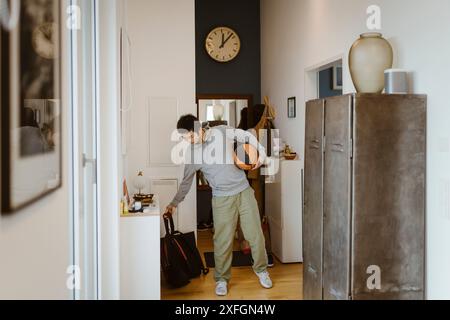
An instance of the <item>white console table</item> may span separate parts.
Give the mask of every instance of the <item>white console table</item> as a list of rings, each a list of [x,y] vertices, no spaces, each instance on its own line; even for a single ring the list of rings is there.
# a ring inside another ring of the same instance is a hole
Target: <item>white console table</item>
[[[150,212],[145,214],[131,214],[120,216],[120,289],[121,299],[128,300],[160,300],[160,216],[161,214],[158,200],[156,196],[153,204],[150,208]]]

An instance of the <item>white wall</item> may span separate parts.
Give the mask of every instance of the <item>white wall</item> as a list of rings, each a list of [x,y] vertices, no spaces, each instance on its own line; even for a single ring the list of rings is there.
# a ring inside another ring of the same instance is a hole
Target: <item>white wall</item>
[[[410,69],[414,71],[414,93],[428,93],[428,143],[427,256],[427,294],[430,299],[450,298],[450,194],[450,128],[449,124],[450,114],[448,71],[450,67],[450,2],[446,0],[419,1],[402,0],[261,0],[262,46],[262,95],[268,95],[279,110],[276,123],[281,132],[281,136],[302,154],[304,149],[304,101],[311,98],[305,90],[305,69],[343,54],[344,82],[344,93],[354,92],[348,69],[348,51],[361,32],[366,32],[366,10],[369,5],[376,4],[382,8],[382,33],[393,45],[395,53],[394,67]],[[297,96],[298,119],[287,119],[286,104],[289,96]]]
[[[134,194],[133,179],[141,169],[147,178],[178,178],[180,183],[182,176],[182,167],[154,166],[149,167],[148,154],[149,131],[148,124],[148,106],[150,98],[174,98],[178,100],[179,116],[188,113],[196,114],[195,95],[195,15],[194,0],[127,0],[126,16],[128,33],[131,40],[131,58],[132,88],[133,105],[129,114],[130,122],[128,153],[123,159],[126,169],[126,175],[130,192]],[[194,186],[186,199],[179,207],[179,224],[182,231],[191,231],[196,229],[196,192]],[[170,141],[170,137],[161,137],[162,140]],[[171,124],[175,128],[176,122]]]
[[[71,133],[70,124],[69,76],[67,58],[63,62],[63,101],[62,134],[63,138],[62,145],[62,167],[63,183],[62,188],[34,204],[14,214],[0,217],[0,300],[5,299],[72,299],[73,291],[68,290],[66,286],[67,275],[66,270],[72,263],[72,224],[70,176],[71,171],[70,142]],[[63,56],[68,57],[67,33],[63,33]]]

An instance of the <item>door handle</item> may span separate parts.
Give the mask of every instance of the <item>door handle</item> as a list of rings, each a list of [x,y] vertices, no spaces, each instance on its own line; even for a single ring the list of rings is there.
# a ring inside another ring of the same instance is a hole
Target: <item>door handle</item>
[[[310,147],[310,149],[320,149],[320,141],[318,139],[315,139],[311,140],[309,145]]]
[[[93,158],[92,159],[87,157],[86,154],[83,154],[82,157],[82,164],[83,168],[86,168],[87,164],[88,164],[92,165],[93,173],[93,178],[94,184],[97,184],[97,159]]]
[[[344,152],[344,145],[340,143],[333,143],[331,147],[331,151],[338,152]]]

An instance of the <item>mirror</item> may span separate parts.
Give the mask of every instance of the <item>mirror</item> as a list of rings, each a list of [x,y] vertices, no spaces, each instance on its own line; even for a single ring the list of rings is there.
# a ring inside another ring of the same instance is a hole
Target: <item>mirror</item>
[[[241,120],[241,111],[249,106],[249,99],[198,99],[198,113],[199,119],[202,125],[209,121],[210,126],[221,125],[227,125],[233,127],[238,127]]]
[[[252,95],[226,94],[219,95],[203,94],[197,96],[197,116],[203,127],[209,123],[209,127],[213,127],[221,125],[226,125],[231,127],[238,128],[241,121],[241,112],[245,109],[248,113],[252,106]],[[203,175],[199,172],[197,175],[197,230],[212,230],[213,225],[211,201],[212,197],[212,191]],[[201,241],[208,244],[209,248],[212,244],[211,233],[201,233],[205,237]],[[248,117],[244,115],[244,121],[247,121],[245,128],[248,124]]]

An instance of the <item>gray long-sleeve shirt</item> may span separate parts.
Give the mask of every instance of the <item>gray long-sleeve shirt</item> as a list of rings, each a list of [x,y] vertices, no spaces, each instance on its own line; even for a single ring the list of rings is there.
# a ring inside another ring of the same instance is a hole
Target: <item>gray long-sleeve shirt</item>
[[[170,204],[176,206],[183,201],[190,189],[194,178],[197,171],[202,171],[212,189],[213,197],[230,196],[238,194],[248,188],[249,184],[244,171],[236,167],[233,157],[235,140],[239,143],[248,143],[259,150],[259,162],[264,163],[266,156],[264,148],[257,140],[255,136],[250,133],[243,130],[225,126],[218,126],[206,131],[205,142],[202,144],[192,145],[187,149],[185,163],[183,180],[177,193]]]

